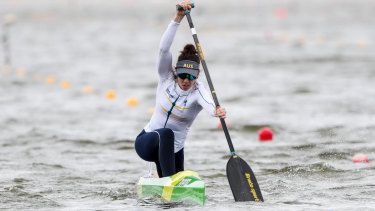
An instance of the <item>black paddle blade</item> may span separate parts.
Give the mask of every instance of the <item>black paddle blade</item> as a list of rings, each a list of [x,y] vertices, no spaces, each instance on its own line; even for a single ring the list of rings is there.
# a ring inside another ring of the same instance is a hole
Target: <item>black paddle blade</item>
[[[242,159],[237,155],[233,155],[229,160],[227,164],[227,175],[229,182],[235,201],[264,201],[258,184],[254,174],[249,165]]]

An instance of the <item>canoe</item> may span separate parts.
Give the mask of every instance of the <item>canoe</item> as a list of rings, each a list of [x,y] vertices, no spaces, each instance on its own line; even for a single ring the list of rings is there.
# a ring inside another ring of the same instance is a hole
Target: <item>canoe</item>
[[[139,198],[154,197],[160,197],[164,201],[168,202],[175,201],[183,201],[190,202],[195,204],[204,205],[205,201],[205,186],[204,182],[200,179],[198,173],[191,171],[181,171],[172,176],[159,178],[151,178],[141,177],[137,184],[138,196]]]

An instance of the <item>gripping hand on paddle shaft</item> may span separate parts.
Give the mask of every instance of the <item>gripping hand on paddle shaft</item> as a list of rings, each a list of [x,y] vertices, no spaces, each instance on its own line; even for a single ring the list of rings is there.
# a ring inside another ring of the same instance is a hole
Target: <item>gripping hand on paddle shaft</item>
[[[185,12],[186,10],[190,10],[194,7],[192,7],[192,2],[191,4],[190,0],[186,0],[179,2],[176,6],[176,16],[174,20],[175,22],[180,23],[183,18],[185,16]],[[179,9],[179,7],[181,8],[183,9]]]
[[[226,111],[224,107],[221,107],[219,106],[215,109],[214,113],[220,118],[225,119],[226,117]]]

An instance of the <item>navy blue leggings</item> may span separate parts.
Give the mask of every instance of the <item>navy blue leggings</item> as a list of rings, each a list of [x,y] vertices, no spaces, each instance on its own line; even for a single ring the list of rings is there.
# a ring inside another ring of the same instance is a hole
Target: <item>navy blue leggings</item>
[[[180,171],[184,171],[184,154],[183,149],[174,154],[174,134],[172,130],[168,128],[162,128],[154,131],[148,132],[142,131],[137,137],[135,141],[135,149],[138,155],[143,159],[151,162],[155,162],[157,170],[159,177],[163,177],[170,176]]]

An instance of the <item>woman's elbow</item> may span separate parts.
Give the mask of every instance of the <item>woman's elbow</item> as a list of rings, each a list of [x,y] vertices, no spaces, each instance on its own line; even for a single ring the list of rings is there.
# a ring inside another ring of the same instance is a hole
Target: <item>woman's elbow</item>
[[[161,48],[160,47],[159,54],[162,55],[168,55],[169,53],[169,49]]]

